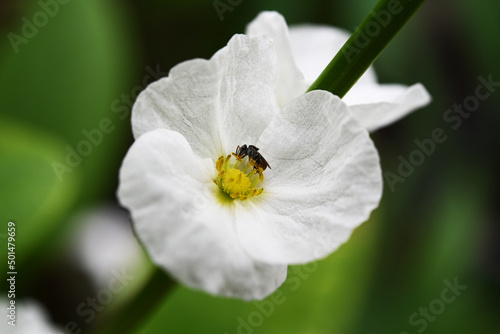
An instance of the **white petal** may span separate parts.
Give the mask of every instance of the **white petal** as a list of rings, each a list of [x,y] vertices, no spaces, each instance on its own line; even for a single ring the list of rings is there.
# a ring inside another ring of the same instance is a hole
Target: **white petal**
[[[8,324],[9,318],[4,316],[0,325],[0,333],[5,334],[64,334],[63,330],[57,327],[50,322],[47,312],[43,308],[38,302],[31,300],[25,300],[21,301],[15,300],[16,316],[15,327]],[[0,298],[0,307],[6,316],[8,312],[7,309],[10,305],[8,300],[4,298]]]
[[[347,240],[353,229],[368,218],[372,210],[377,207],[382,193],[382,180],[378,154],[366,130],[353,120],[345,104],[337,97],[325,91],[312,91],[294,100],[284,108],[281,114],[276,116],[263,134],[257,145],[273,169],[265,170],[264,192],[258,200],[237,211],[238,237],[251,256],[270,263],[302,263],[323,257],[336,249]]]
[[[219,191],[212,179],[216,172],[213,161],[209,159],[201,159],[195,156],[185,138],[177,132],[160,129],[145,134],[138,138],[127,154],[120,172],[120,186],[118,194],[122,205],[130,209],[137,234],[155,263],[167,270],[175,277],[186,285],[218,295],[250,299],[260,299],[274,291],[286,278],[286,265],[275,266],[259,263],[248,256],[239,244],[235,229],[234,208],[225,206],[216,201],[214,193]]]
[[[262,12],[246,27],[246,34],[250,36],[260,36],[264,35],[273,39],[278,60],[277,65],[277,77],[276,94],[279,105],[283,106],[293,99],[306,91],[309,86],[304,80],[304,77],[296,65],[290,43],[290,38],[287,25],[283,16],[276,12]]]
[[[353,116],[365,127],[372,131],[395,122],[409,113],[429,103],[431,99],[425,88],[420,84],[416,84],[410,87],[394,84],[378,84],[375,72],[371,66],[343,98],[346,104],[352,107]],[[313,83],[351,35],[341,29],[329,27],[304,25],[291,27],[290,32],[292,47],[296,62],[309,84]]]
[[[247,28],[247,33],[254,36],[265,35],[271,37],[274,41],[278,58],[278,70],[277,93],[281,107],[301,94],[314,82],[341,48],[351,35],[347,32],[341,29],[326,26],[310,25],[301,25],[291,26],[288,32],[285,20],[280,14],[273,12],[263,12]],[[352,109],[356,118],[371,131],[389,124],[403,117],[412,111],[429,103],[430,96],[422,85],[418,84],[408,87],[401,85],[378,84],[375,72],[371,66],[346,95],[343,99],[350,106],[357,106]],[[380,103],[379,105],[365,106],[374,103]]]
[[[103,205],[91,208],[78,215],[75,222],[76,228],[72,237],[72,255],[94,282],[96,286],[106,286],[112,278],[114,271],[119,271],[125,268],[131,272],[139,272],[142,264],[146,263],[146,259],[144,253],[133,234],[132,228],[130,224],[129,216],[124,210],[112,205]]]
[[[390,124],[402,118],[415,110],[428,104],[431,100],[430,95],[422,84],[418,83],[408,87],[401,85],[364,85],[355,87],[344,97],[344,101],[348,104],[352,103],[351,108],[353,116],[365,127],[370,131],[374,131],[380,128]]]
[[[338,52],[351,35],[344,30],[327,26],[309,25],[296,25],[290,27],[290,37],[292,49],[296,63],[303,74],[309,87],[314,82]],[[370,67],[358,81],[358,84],[365,83],[372,83],[376,82],[375,72]]]
[[[210,60],[196,59],[184,62],[176,66],[170,71],[169,76],[152,83],[139,96],[133,108],[132,115],[133,132],[136,138],[149,131],[161,128],[177,131],[187,139],[195,153],[202,157],[215,157],[235,149],[237,145],[256,140],[272,115],[279,110],[274,96],[275,65],[276,59],[272,42],[269,38],[263,37],[250,38],[243,35],[235,35],[225,48],[218,51]]]

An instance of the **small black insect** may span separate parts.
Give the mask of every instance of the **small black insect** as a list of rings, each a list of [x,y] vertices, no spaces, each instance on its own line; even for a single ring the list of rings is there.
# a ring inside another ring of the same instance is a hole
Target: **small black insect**
[[[257,151],[260,149],[253,145],[248,145],[248,146],[245,144],[240,147],[241,146],[238,146],[235,153],[237,157],[242,158],[248,156],[249,158],[253,163],[255,168],[259,167],[264,171],[267,167],[271,168],[271,167],[262,155]]]

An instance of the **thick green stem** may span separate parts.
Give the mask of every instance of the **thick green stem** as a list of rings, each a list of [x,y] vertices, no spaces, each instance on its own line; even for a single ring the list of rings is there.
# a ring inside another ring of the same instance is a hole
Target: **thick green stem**
[[[359,26],[325,69],[311,86],[308,91],[315,90],[327,90],[342,98],[357,81],[374,61],[393,38],[426,0],[380,0],[371,12]]]

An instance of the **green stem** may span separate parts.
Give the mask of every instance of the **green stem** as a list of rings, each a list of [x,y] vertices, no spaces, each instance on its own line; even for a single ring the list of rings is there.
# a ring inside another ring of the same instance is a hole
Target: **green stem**
[[[415,13],[425,0],[380,0],[371,12],[359,26],[325,69],[311,86],[308,91],[321,89],[329,91],[342,98],[370,66],[398,32]]]
[[[167,275],[163,270],[157,267],[153,272],[149,280],[133,299],[127,302],[125,306],[116,313],[104,326],[100,325],[98,329],[97,333],[102,334],[121,334],[132,333],[140,329],[149,317],[157,310],[168,294],[177,284],[174,280]]]

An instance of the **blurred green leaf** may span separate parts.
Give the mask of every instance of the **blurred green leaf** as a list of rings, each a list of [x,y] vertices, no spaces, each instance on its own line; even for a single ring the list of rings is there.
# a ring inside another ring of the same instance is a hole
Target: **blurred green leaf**
[[[0,258],[7,259],[7,223],[12,220],[16,226],[16,268],[20,267],[27,259],[30,253],[39,248],[42,244],[57,228],[63,217],[74,204],[81,184],[80,173],[75,172],[73,177],[63,182],[59,181],[52,167],[52,162],[64,159],[63,146],[61,140],[41,130],[21,124],[15,123],[2,117],[0,125]]]
[[[120,99],[122,93],[130,94],[132,88],[131,77],[135,74],[130,65],[133,55],[132,40],[122,7],[117,4],[111,4],[98,1],[85,1],[75,0],[64,4],[60,4],[53,17],[49,17],[46,24],[35,27],[36,31],[26,44],[19,44],[17,54],[7,38],[1,40],[0,51],[0,104],[4,113],[38,126],[55,134],[62,139],[61,146],[64,150],[67,144],[76,151],[82,141],[88,140],[83,132],[99,129],[102,119],[109,119],[113,130],[91,145],[89,156],[83,156],[82,163],[74,169],[82,169],[87,180],[82,190],[82,196],[93,199],[116,181],[116,170],[123,152],[117,152],[125,132],[130,130],[129,118],[119,119],[119,114],[113,112],[112,105],[118,99],[118,107],[126,106]],[[38,2],[31,2],[32,8],[18,19],[19,25],[12,28],[10,32],[22,36],[27,20],[33,24],[35,15],[44,13]],[[73,174],[66,174],[64,178],[71,178]]]
[[[492,322],[486,320],[491,316],[491,312],[483,312],[484,308],[478,302],[478,294],[482,283],[475,273],[481,240],[480,235],[484,225],[487,202],[486,198],[489,175],[480,168],[463,168],[453,165],[454,169],[442,178],[428,192],[433,195],[420,199],[419,203],[409,202],[405,205],[406,211],[394,216],[393,220],[407,224],[418,223],[421,227],[410,230],[411,235],[400,234],[395,236],[403,247],[397,255],[394,251],[390,255],[391,271],[381,266],[376,282],[379,288],[372,291],[368,305],[362,317],[365,321],[359,322],[356,333],[365,333],[369,331],[384,333],[414,333],[418,331],[428,333],[467,333],[472,332],[485,333],[492,329]],[[446,281],[454,283],[456,278],[459,285],[466,285],[467,289],[451,303],[443,302],[444,308],[442,312],[432,313],[430,303],[436,308],[442,298],[442,290],[447,288]],[[430,314],[428,319],[422,312],[425,307]],[[422,182],[425,176],[411,175]],[[410,203],[415,204],[413,208],[409,207]],[[467,178],[462,177],[467,174]]]
[[[423,301],[423,306],[428,306],[433,300],[441,299],[441,292],[446,286],[443,281],[455,282],[455,278],[459,284],[467,287],[451,304],[444,303],[445,308],[442,314],[435,314],[436,318],[432,324],[429,321],[429,333],[458,332],[469,332],[488,333],[492,324],[487,321],[488,313],[483,312],[475,300],[477,296],[474,292],[481,284],[475,273],[476,261],[480,255],[481,235],[486,217],[487,189],[490,177],[482,168],[469,168],[457,167],[444,181],[442,190],[436,193],[434,201],[441,204],[437,212],[430,211],[429,219],[432,220],[430,237],[423,246],[420,260],[416,264],[419,285],[415,287],[415,300]],[[468,174],[467,178],[461,177]]]

